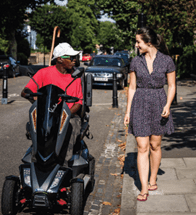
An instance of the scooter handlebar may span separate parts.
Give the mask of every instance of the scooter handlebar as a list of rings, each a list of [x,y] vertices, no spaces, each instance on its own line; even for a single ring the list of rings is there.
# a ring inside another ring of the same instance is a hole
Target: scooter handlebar
[[[38,92],[36,93],[25,93],[25,98],[34,97],[44,95],[42,93]]]
[[[64,102],[70,103],[74,103],[79,101],[80,99],[76,97],[74,97],[64,94],[58,94],[58,96],[62,98],[64,100],[66,101]]]

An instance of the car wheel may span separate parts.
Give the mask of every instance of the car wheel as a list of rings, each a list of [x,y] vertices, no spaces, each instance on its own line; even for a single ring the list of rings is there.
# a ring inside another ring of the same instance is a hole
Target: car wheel
[[[14,73],[12,69],[9,69],[8,72],[8,77],[14,78],[12,77],[14,77]]]
[[[120,89],[122,89],[123,91],[124,87],[124,80],[121,80],[120,83]]]
[[[127,87],[128,81],[128,74],[126,74],[125,77],[126,77],[124,81],[124,87]]]

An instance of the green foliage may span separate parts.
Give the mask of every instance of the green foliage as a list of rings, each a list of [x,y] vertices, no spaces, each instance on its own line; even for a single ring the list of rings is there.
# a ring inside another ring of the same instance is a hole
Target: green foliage
[[[97,4],[101,10],[105,13],[109,13],[107,14],[116,21],[116,26],[119,32],[119,38],[120,36],[122,42],[121,46],[124,48],[130,49],[134,47],[134,43],[135,33],[137,29],[137,22],[138,18],[137,14],[140,7],[136,1],[131,1],[117,0],[119,1],[113,0],[106,0],[108,1],[102,0],[97,0]]]
[[[67,7],[61,6],[49,5],[45,5],[41,7],[36,8],[36,9],[29,17],[30,21],[29,23],[33,29],[37,31],[41,38],[38,38],[38,46],[43,46],[43,39],[45,36],[45,43],[48,49],[50,49],[52,40],[53,30],[55,26],[59,26],[61,30],[61,42],[67,42],[71,44],[75,49],[81,50],[90,50],[94,48],[97,41],[96,36],[98,29],[98,22],[93,11],[94,7],[93,1],[81,0],[74,1],[70,0]]]
[[[135,42],[134,40],[136,29],[137,31],[138,14],[142,13],[142,4],[144,9],[143,13],[147,15],[147,25],[154,29],[163,36],[169,49],[179,48],[184,49],[179,59],[183,62],[179,64],[177,72],[179,76],[185,73],[191,73],[195,72],[195,67],[189,65],[193,65],[195,61],[195,48],[193,49],[194,36],[194,32],[196,32],[196,0],[185,1],[187,0],[161,0],[157,1],[151,0],[146,1],[144,0],[133,1],[115,0],[98,0],[97,4],[104,13],[107,13],[116,21],[117,27],[123,31],[124,41],[129,44],[133,47]]]
[[[8,50],[8,45],[9,41],[2,38],[0,34],[0,52],[1,50],[2,54],[6,54]]]
[[[26,57],[27,55],[27,59],[30,55],[30,45],[26,38],[21,38],[18,42],[17,47],[17,52],[19,53],[23,53]]]
[[[120,50],[124,49],[124,41],[122,37],[123,37],[123,32],[116,27],[116,24],[112,23],[108,21],[104,21],[106,22],[100,22],[98,35],[97,36],[98,43],[103,45],[104,49],[108,49],[112,47],[114,47],[115,50]]]
[[[0,31],[1,39],[8,41],[9,41],[7,50],[8,48],[11,51],[5,50],[7,52],[11,52],[8,54],[12,54],[13,48],[9,46],[11,46],[16,47],[15,40],[15,32],[19,29],[23,29],[25,22],[28,17],[27,12],[27,8],[35,9],[36,6],[41,4],[45,4],[48,2],[52,3],[55,0],[18,0],[20,1],[12,0],[1,0],[0,3],[1,12],[0,21]],[[2,47],[0,43],[0,50],[4,49],[4,45],[3,43]]]
[[[186,74],[188,74],[192,73],[196,74],[196,45],[188,45],[183,48],[183,54],[179,56],[179,58],[177,64],[177,73],[178,77],[182,77]]]
[[[28,60],[27,56],[23,53],[18,53],[17,56],[17,60],[21,62],[19,63],[22,65],[28,65]]]

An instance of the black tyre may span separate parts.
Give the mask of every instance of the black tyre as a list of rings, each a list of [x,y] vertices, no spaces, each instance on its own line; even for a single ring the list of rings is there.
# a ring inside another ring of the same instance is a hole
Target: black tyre
[[[124,90],[124,80],[121,80],[120,83],[120,89]]]
[[[2,214],[5,215],[13,215],[17,213],[16,198],[16,196],[18,188],[17,181],[13,180],[5,180],[3,187],[2,193],[1,206]]]
[[[88,156],[90,157],[89,166],[89,174],[91,177],[90,188],[90,192],[92,192],[94,187],[95,181],[94,177],[95,167],[95,160],[93,156],[92,155]]]
[[[127,87],[128,81],[128,74],[126,74],[126,79],[124,81],[124,87]]]
[[[83,215],[83,205],[84,191],[84,187],[83,183],[80,183],[76,182],[72,184],[71,189],[71,201],[70,214],[73,215]]]
[[[14,77],[14,73],[12,69],[8,69],[8,77],[13,78]]]

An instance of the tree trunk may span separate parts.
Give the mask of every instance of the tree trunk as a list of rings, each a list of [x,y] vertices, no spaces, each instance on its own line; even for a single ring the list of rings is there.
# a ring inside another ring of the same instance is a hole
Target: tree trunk
[[[13,58],[17,60],[17,44],[15,36],[15,30],[12,30],[11,34],[10,35],[10,54],[11,54]]]

